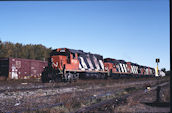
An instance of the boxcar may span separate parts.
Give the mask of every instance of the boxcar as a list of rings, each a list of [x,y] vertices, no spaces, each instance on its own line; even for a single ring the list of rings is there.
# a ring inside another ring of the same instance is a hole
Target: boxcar
[[[36,78],[40,77],[43,70],[48,64],[48,62],[47,61],[35,60],[27,59],[17,58],[13,58],[9,57],[11,58],[0,58],[0,78],[18,79],[26,79],[34,77],[33,78],[37,77]]]

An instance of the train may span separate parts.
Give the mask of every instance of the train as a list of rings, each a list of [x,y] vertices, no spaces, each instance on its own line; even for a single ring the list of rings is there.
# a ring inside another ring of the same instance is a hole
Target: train
[[[157,75],[155,69],[147,66],[143,66],[136,63],[128,62],[127,62],[123,60],[119,60],[112,58],[103,58],[103,56],[98,54],[94,54],[89,52],[85,52],[82,50],[78,50],[66,48],[59,48],[52,50],[52,51],[48,60],[48,66],[44,68],[41,78],[42,82],[48,82],[52,81],[56,82],[61,81],[68,82],[75,81],[79,79],[104,79],[111,78],[132,77],[154,77]],[[160,74],[160,69],[159,72]]]

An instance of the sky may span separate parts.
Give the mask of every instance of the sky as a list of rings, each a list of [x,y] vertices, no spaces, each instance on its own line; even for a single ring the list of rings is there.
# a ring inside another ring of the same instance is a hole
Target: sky
[[[110,58],[121,59],[143,65],[152,67],[156,67],[155,59],[160,58],[159,68],[166,68],[166,70],[170,70],[170,42],[169,7],[169,0],[111,0],[109,1],[11,1],[13,2],[7,1],[0,2],[0,40],[4,42],[5,41],[9,41],[14,43],[31,44],[41,44],[49,48],[50,47],[54,49],[64,47],[74,49],[79,49],[88,52],[99,54],[106,58]]]

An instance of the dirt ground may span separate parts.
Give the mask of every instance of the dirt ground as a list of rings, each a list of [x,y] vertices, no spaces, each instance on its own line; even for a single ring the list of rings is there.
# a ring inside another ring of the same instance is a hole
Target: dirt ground
[[[146,93],[141,94],[137,93],[139,94],[134,94],[130,97],[127,99],[127,103],[125,105],[121,105],[116,108],[115,108],[114,112],[129,112],[133,113],[135,112],[139,113],[142,112],[146,113],[151,112],[151,113],[154,112],[162,113],[167,112],[165,113],[170,113],[170,103],[169,105],[170,99],[170,86],[169,84],[163,87],[161,87],[160,96],[160,103],[159,101],[160,105],[159,107],[155,102],[157,98],[156,95],[157,97],[157,92],[156,90],[150,91]],[[166,103],[168,105],[165,105]],[[165,106],[160,106],[163,105]]]
[[[154,86],[165,81],[169,81],[169,77],[165,77],[163,78],[144,78],[124,79],[110,80],[112,79],[106,80],[80,80],[76,82],[72,83],[49,83],[43,84],[39,80],[29,81],[25,80],[0,82],[0,112],[6,112],[11,113],[15,112],[20,113],[24,112],[25,113],[40,113],[44,112],[52,113],[65,112],[63,113],[74,112],[78,109],[87,106],[89,106],[97,102],[97,99],[101,98],[103,100],[113,98],[130,92],[125,91],[126,88],[143,89],[149,86]],[[131,97],[127,99],[127,103],[125,105],[121,105],[115,108],[113,112],[146,112],[150,111],[154,112],[159,111],[168,112],[169,108],[155,108],[142,104],[142,102],[149,102],[155,100],[156,93],[155,91],[151,91],[142,95],[142,93],[135,94],[135,92],[131,92],[133,93]],[[161,90],[161,97],[164,102],[169,102],[170,95],[169,94],[169,89],[167,85],[166,87]]]

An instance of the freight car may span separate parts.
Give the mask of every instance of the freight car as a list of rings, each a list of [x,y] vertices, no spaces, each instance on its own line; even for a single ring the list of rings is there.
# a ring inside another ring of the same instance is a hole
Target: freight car
[[[124,77],[136,77],[134,78],[141,77],[154,77],[155,75],[155,69],[150,67],[142,66],[135,63],[129,62],[127,62],[123,60],[118,60],[110,58],[107,58],[103,59],[103,56],[96,54],[88,53],[81,50],[77,50],[65,48],[60,48],[53,50],[50,54],[50,59],[49,57],[48,65],[44,70],[41,77],[43,82],[56,81],[71,81],[79,79],[96,78],[101,78],[106,79],[109,77],[115,78]]]
[[[65,48],[54,49],[50,54],[50,59],[49,57],[48,67],[46,67],[42,73],[42,81],[45,82],[49,82],[50,80],[59,81],[71,81],[76,80],[80,78],[107,78],[107,73],[104,69],[103,57],[101,55],[83,52],[82,50],[77,50]]]
[[[17,58],[13,58],[9,57],[11,58],[0,58],[0,78],[3,79],[21,79],[36,78],[40,78],[43,70],[48,64],[48,62],[47,61],[35,60],[27,59]]]

